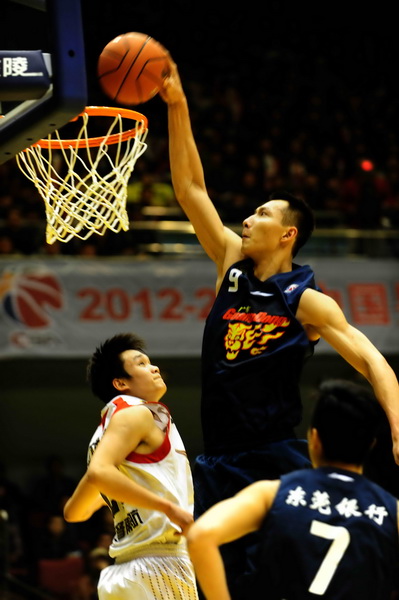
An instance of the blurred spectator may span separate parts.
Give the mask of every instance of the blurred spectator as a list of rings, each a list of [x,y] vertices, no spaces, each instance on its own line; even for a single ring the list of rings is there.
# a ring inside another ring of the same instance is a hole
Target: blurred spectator
[[[366,229],[375,229],[382,226],[383,208],[390,196],[390,187],[386,176],[377,170],[373,161],[369,159],[359,159],[357,169],[353,176],[344,180],[342,187],[342,204],[347,216],[346,220],[348,225],[355,228]]]
[[[102,569],[114,563],[109,555],[107,550],[103,548],[95,548],[89,552],[87,559],[85,572],[78,581],[73,594],[72,595],[71,600],[98,600],[97,589],[98,580]]]
[[[84,240],[81,244],[79,249],[77,253],[80,256],[89,258],[94,257],[98,255],[98,248],[94,241],[90,238],[89,240]]]
[[[52,244],[47,244],[49,243],[44,242],[39,251],[39,253],[45,256],[51,257],[53,256],[57,256],[61,254],[63,254],[63,249],[62,244],[59,240],[55,240]]]
[[[19,571],[24,571],[26,566],[25,560],[26,556],[26,542],[24,535],[26,528],[26,522],[25,515],[27,507],[27,498],[18,485],[7,477],[6,467],[4,463],[0,461],[0,509],[3,523],[2,528],[5,538],[4,542],[6,550],[6,566],[9,571],[14,574]]]
[[[17,207],[11,207],[5,216],[3,224],[0,228],[0,236],[7,237],[11,240],[14,251],[24,254],[31,254],[37,251],[39,245],[40,231],[24,217],[21,209]]]
[[[65,467],[63,459],[57,455],[49,455],[45,461],[44,466],[45,471],[44,475],[37,477],[32,484],[31,496],[37,509],[47,515],[52,514],[57,514],[61,512],[65,499],[71,495],[76,485],[76,481],[65,473]]]
[[[131,183],[129,183],[127,191],[127,204],[128,209],[132,203],[141,206],[178,206],[174,193],[172,185],[166,180],[166,172],[164,175],[164,181],[159,181],[152,175],[148,173],[144,173],[139,180],[135,180]]]
[[[21,256],[21,253],[16,250],[14,243],[11,237],[4,232],[5,233],[0,233],[0,255],[16,255]]]
[[[45,559],[58,559],[65,558],[69,556],[78,556],[82,554],[82,550],[77,532],[77,528],[72,524],[66,522],[61,514],[50,514],[45,522],[44,527],[37,535],[34,545],[34,552],[36,560]]]

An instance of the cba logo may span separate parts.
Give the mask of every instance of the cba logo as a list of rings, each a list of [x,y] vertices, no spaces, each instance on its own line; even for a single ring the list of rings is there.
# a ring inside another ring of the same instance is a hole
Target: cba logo
[[[49,326],[51,323],[51,319],[47,311],[48,308],[58,310],[62,308],[63,304],[63,296],[61,287],[58,281],[53,274],[42,269],[32,269],[22,272],[4,271],[0,278],[0,301],[2,302],[5,313],[13,320],[30,328],[37,328]]]

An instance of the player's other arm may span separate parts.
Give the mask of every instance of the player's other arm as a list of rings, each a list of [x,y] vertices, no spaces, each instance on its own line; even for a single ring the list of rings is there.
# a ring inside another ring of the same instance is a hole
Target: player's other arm
[[[202,246],[210,258],[217,264],[219,272],[226,268],[226,260],[231,264],[241,258],[241,238],[232,231],[224,226],[207,192],[201,160],[193,135],[187,102],[176,66],[170,58],[170,76],[165,80],[161,95],[168,105],[169,149],[172,180],[176,198],[188,217]]]
[[[352,366],[367,379],[372,386],[376,397],[385,411],[390,424],[393,443],[393,451],[396,463],[399,464],[399,386],[395,373],[386,360],[378,350],[364,334],[348,323],[341,309],[333,299],[315,290],[307,289],[302,295],[297,314],[298,318],[307,329],[316,333],[324,339]]]
[[[280,481],[260,481],[249,486],[240,492],[234,497],[216,504],[199,518],[191,527],[187,535],[188,548],[196,573],[198,580],[207,600],[230,600],[224,566],[219,549],[220,545],[233,541],[259,528],[264,518],[271,506],[279,486]]]
[[[104,500],[96,487],[89,483],[87,476],[87,472],[79,482],[71,497],[66,501],[64,508],[64,517],[67,522],[79,522],[88,520],[97,510],[106,504]]]
[[[91,459],[87,472],[88,481],[108,498],[135,506],[165,513],[168,517],[184,531],[194,520],[191,514],[168,500],[154,493],[149,489],[138,484],[121,472],[118,468],[126,457],[138,448],[140,444],[147,441],[156,427],[151,411],[143,406],[135,406],[116,413],[113,417],[103,437],[97,447]]]
[[[89,466],[70,499],[65,503],[64,516],[67,521],[80,521],[87,520],[95,511],[98,502],[100,508],[101,493],[110,498],[123,501],[127,498],[131,500],[143,501],[139,495],[146,492],[138,486],[138,494],[133,483],[129,486],[129,479],[119,471],[117,467],[127,455],[137,447],[141,440],[145,438],[148,428],[152,422],[152,417],[149,411],[138,406],[133,409],[126,409],[114,416],[108,429],[93,455]]]

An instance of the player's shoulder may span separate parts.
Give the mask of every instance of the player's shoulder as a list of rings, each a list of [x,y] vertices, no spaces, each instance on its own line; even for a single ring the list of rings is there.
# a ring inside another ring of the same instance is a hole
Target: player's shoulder
[[[324,304],[324,302],[327,298],[327,303],[331,298],[318,289],[307,287],[303,292],[301,299],[302,304],[307,303],[320,303]]]
[[[141,402],[139,403],[125,404],[125,405],[116,409],[110,417],[110,421],[114,426],[128,426],[135,427],[139,425],[144,426],[148,425],[149,426],[153,424],[153,413],[149,407],[145,403]]]
[[[303,292],[300,299],[298,309],[306,314],[312,313],[311,314],[313,318],[319,312],[323,314],[332,311],[339,309],[337,302],[330,296],[317,289],[307,287]]]

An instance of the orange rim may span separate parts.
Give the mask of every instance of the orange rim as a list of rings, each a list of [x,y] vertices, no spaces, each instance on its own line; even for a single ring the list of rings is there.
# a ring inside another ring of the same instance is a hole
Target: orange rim
[[[113,144],[123,142],[135,136],[138,132],[140,133],[148,128],[148,120],[144,115],[131,109],[115,107],[101,107],[92,106],[86,107],[84,111],[70,121],[75,121],[85,114],[91,116],[114,117],[119,115],[124,118],[142,122],[141,126],[119,133],[110,135],[107,139],[107,144]],[[79,140],[75,138],[67,139],[42,139],[31,146],[39,146],[45,149],[61,149],[70,146],[77,148],[93,147],[100,146],[106,136],[100,136],[98,137],[85,138]]]

